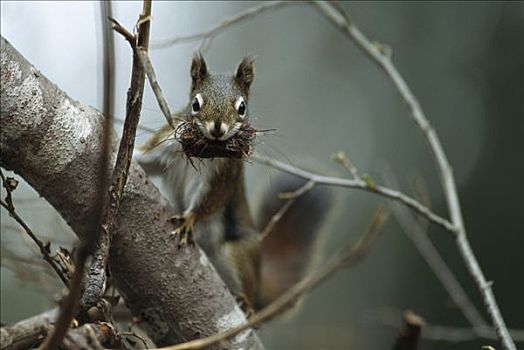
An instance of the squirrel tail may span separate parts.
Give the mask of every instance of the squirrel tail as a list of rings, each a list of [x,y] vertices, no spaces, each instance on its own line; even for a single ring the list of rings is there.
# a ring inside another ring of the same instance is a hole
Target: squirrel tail
[[[260,291],[257,309],[266,306],[304,277],[309,271],[320,253],[320,244],[323,240],[323,232],[320,232],[333,206],[334,196],[328,188],[316,186],[296,199],[261,242],[260,253],[261,264],[260,269]],[[276,179],[265,193],[259,206],[257,221],[259,232],[263,231],[272,218],[282,207],[287,200],[279,198],[279,193],[292,192],[306,184],[305,180],[286,174],[282,174]]]

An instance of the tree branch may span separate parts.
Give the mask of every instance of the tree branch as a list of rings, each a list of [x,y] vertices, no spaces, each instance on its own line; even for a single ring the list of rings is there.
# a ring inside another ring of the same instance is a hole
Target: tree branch
[[[222,333],[173,346],[163,348],[158,350],[196,350],[206,348],[230,338],[252,327],[258,326],[262,323],[271,319],[285,311],[304,294],[311,291],[339,270],[357,265],[368,253],[389,216],[389,212],[385,208],[381,207],[374,216],[372,221],[364,235],[359,239],[357,243],[345,249],[340,252],[316,271],[307,276],[293,286],[270,304],[251,317],[246,323]]]
[[[423,338],[435,341],[460,342],[477,340],[480,338],[490,340],[498,340],[495,330],[491,327],[482,327],[478,328],[472,327],[455,327],[435,325],[429,325],[424,328]],[[524,330],[520,329],[509,329],[508,331],[516,342],[524,343]]]
[[[222,281],[203,253],[198,249],[190,249],[177,252],[170,237],[174,226],[169,220],[173,210],[136,164],[132,161],[123,195],[115,229],[112,236],[109,264],[115,284],[134,316],[142,320],[141,324],[155,342],[160,346],[216,334],[243,322],[245,317]],[[19,174],[55,207],[81,239],[88,237],[90,224],[95,216],[96,186],[101,167],[101,155],[104,115],[69,98],[32,66],[2,37],[0,56],[1,60],[0,162],[2,166]],[[255,332],[249,332],[248,336],[233,344],[233,348],[263,348]],[[111,162],[116,159],[116,144],[113,140],[109,146]]]
[[[427,235],[426,228],[423,222],[417,221],[403,208],[395,204],[392,209],[395,217],[406,235],[412,241],[416,248],[447,292],[450,297],[474,329],[489,327],[484,319],[466,293],[457,279]],[[397,182],[393,175],[386,172],[385,176],[387,184],[395,186]]]
[[[44,338],[48,334],[54,329],[54,320],[57,314],[58,309],[54,309],[21,321],[9,326],[2,327],[0,331],[0,341],[2,350],[24,350],[38,345]],[[69,329],[65,337],[63,346],[61,348],[67,350],[94,349],[99,349],[112,348],[119,343],[119,336],[114,327],[108,323],[103,322],[95,324],[86,324],[76,328]]]
[[[259,236],[260,241],[264,240],[273,230],[275,226],[281,219],[289,209],[296,201],[299,197],[312,190],[316,183],[312,181],[308,181],[302,186],[293,192],[283,193],[280,194],[280,198],[287,200],[281,207],[270,219],[264,228],[261,232]]]
[[[428,340],[434,341],[456,343],[456,342],[477,341],[480,339],[493,340],[497,340],[498,338],[494,328],[489,326],[487,327],[483,326],[478,328],[472,327],[462,327],[442,325],[435,324],[427,321],[424,326],[424,332],[422,332],[421,337]],[[381,312],[379,318],[380,322],[394,329],[398,329],[399,325],[398,319],[400,312],[394,311],[396,312]],[[518,343],[524,343],[524,329],[508,329],[514,341]]]
[[[174,118],[177,118],[170,110],[169,106],[163,95],[162,91],[159,84],[151,62],[146,50],[140,48],[134,49],[144,69],[149,81],[151,87],[155,95],[160,108],[167,122],[175,129]]]
[[[427,118],[418,101],[394,65],[391,60],[391,53],[382,45],[372,43],[366,37],[349,19],[349,18],[340,8],[323,1],[312,1],[318,11],[359,47],[367,56],[383,70],[391,81],[403,100],[409,108],[410,114],[413,120],[420,129],[425,137],[435,161],[440,176],[452,223],[456,230],[451,231],[455,234],[456,243],[464,262],[480,293],[504,349],[509,350],[516,350],[515,345],[509,334],[491,288],[491,284],[486,280],[468,241],[464,224],[457,190],[452,170],[441,143],[435,131]]]
[[[287,173],[312,181],[317,184],[320,184],[358,189],[378,194],[385,197],[402,203],[433,222],[443,227],[449,231],[454,232],[455,228],[449,221],[434,213],[419,202],[401,192],[377,185],[367,180],[358,178],[354,179],[347,179],[343,178],[319,175],[273,159],[256,154],[253,154],[250,158],[257,162],[274,168]]]
[[[235,15],[225,18],[215,25],[207,30],[200,32],[182,36],[156,41],[151,44],[152,49],[161,49],[169,47],[179,43],[200,40],[204,40],[201,46],[201,51],[203,51],[204,46],[208,46],[212,38],[217,35],[222,31],[234,25],[262,14],[270,10],[291,5],[304,4],[300,2],[290,1],[270,1],[262,3],[261,5],[251,7]]]
[[[14,205],[12,201],[11,191],[12,191],[13,186],[8,184],[9,178],[6,179],[0,169],[0,174],[2,179],[2,183],[7,192],[6,201],[0,200],[0,204],[8,211],[10,216],[21,226],[29,237],[33,240],[40,250],[43,259],[49,264],[66,287],[68,287],[68,279],[63,272],[56,262],[50,255],[49,249],[33,232],[30,228],[20,216],[16,213]]]

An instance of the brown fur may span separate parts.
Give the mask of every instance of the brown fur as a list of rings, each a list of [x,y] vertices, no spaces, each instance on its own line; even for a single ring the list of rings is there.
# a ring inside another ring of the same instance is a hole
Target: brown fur
[[[218,160],[195,159],[194,169],[200,169],[205,186],[196,189],[189,208],[182,208],[183,213],[177,217],[182,222],[175,232],[182,239],[190,239],[193,226],[202,223],[209,226],[201,226],[197,240],[200,246],[204,249],[232,292],[243,302],[248,310],[262,307],[276,298],[304,275],[314,251],[318,228],[329,207],[326,198],[315,190],[297,200],[294,206],[280,221],[269,236],[262,243],[258,233],[269,219],[279,208],[282,203],[277,198],[278,192],[294,190],[300,186],[296,181],[286,182],[281,186],[267,191],[258,220],[258,229],[252,218],[246,196],[243,158],[222,158]],[[254,78],[253,58],[244,58],[233,74],[211,74],[202,56],[196,55],[193,59],[191,67],[192,82],[190,102],[198,92],[204,101],[198,113],[191,113],[191,103],[183,110],[177,114],[177,118],[201,123],[219,121],[231,127],[236,123],[247,123],[247,118],[240,118],[233,105],[240,94],[247,103],[250,87]],[[165,141],[176,133],[167,123],[140,148],[146,153],[152,152],[160,145],[165,148],[165,153],[141,161],[145,169],[157,174],[172,170],[170,159],[181,161],[183,148],[173,147],[180,139]],[[185,188],[172,188],[173,194],[172,201],[184,204]],[[210,237],[208,231],[213,231],[216,226],[222,230],[221,237]],[[190,168],[183,168],[181,163],[176,163],[172,166],[194,171]],[[199,172],[189,176],[196,180]],[[208,223],[207,218],[219,221]],[[164,177],[173,181],[173,176]],[[185,154],[192,158],[196,154]]]

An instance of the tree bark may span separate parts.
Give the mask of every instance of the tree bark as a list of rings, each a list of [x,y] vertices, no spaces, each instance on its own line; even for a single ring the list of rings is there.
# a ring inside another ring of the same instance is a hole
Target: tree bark
[[[57,309],[53,309],[19,322],[10,326],[2,327],[0,331],[0,348],[3,350],[18,350],[31,349],[40,344],[44,338],[53,328],[53,324],[57,314]],[[110,324],[104,322],[85,324],[79,327],[69,329],[61,348],[67,350],[78,350],[83,349],[102,350],[109,347],[110,348],[118,347],[120,340],[116,331]]]
[[[133,161],[130,171],[111,244],[109,266],[115,284],[134,315],[140,317],[149,336],[160,346],[215,334],[245,322],[244,315],[203,252],[197,248],[176,249],[176,244],[169,238],[174,226],[168,219],[173,213],[167,201],[147,178],[142,169]],[[1,42],[1,107],[0,136],[1,166],[14,171],[20,175],[44,197],[62,216],[81,239],[86,238],[90,221],[93,217],[97,191],[94,187],[99,173],[103,130],[103,115],[95,109],[73,100],[48,80],[2,37]],[[255,331],[249,330],[231,340],[230,348],[263,349]],[[116,141],[109,146],[112,165],[116,155]]]

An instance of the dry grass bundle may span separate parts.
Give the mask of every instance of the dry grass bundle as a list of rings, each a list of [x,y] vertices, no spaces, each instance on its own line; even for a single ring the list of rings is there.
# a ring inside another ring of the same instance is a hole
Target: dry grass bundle
[[[189,157],[208,158],[247,158],[250,154],[252,150],[253,142],[256,136],[257,132],[263,132],[267,130],[260,131],[253,128],[249,124],[244,124],[236,134],[228,139],[223,141],[215,140],[210,140],[203,135],[196,124],[191,121],[183,121],[178,126],[175,132],[175,137],[182,145],[185,155]]]

